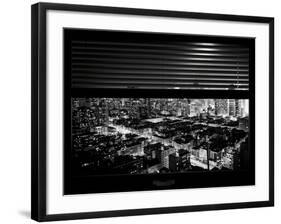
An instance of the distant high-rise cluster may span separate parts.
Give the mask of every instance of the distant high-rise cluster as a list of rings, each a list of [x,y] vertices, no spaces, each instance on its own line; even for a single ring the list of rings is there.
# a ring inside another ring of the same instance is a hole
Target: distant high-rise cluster
[[[248,111],[248,100],[234,99],[215,99],[215,115],[223,115],[230,116],[243,117],[248,116],[249,112]]]

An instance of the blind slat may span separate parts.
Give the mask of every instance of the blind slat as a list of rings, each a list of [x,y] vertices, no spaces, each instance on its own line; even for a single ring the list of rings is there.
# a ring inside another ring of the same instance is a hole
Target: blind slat
[[[91,74],[100,73],[111,74],[109,73],[116,74],[145,74],[143,75],[160,74],[158,75],[164,74],[173,76],[174,75],[183,75],[187,76],[193,74],[191,75],[195,75],[198,73],[203,74],[207,74],[216,76],[218,74],[237,74],[235,70],[207,70],[191,70],[193,69],[182,71],[184,70],[173,70],[171,71],[163,69],[155,70],[147,70],[141,69],[143,70],[133,69],[112,69],[108,68],[100,69],[97,68],[93,69],[84,68],[81,68],[77,69],[72,69],[72,74],[78,73],[82,73]],[[248,71],[242,71],[239,73],[243,75],[243,74],[248,75]]]
[[[237,76],[220,76],[216,77],[204,76],[197,77],[196,76],[190,77],[174,76],[172,77],[168,75],[166,76],[154,76],[156,75],[147,76],[133,75],[135,76],[125,75],[119,75],[97,74],[93,74],[95,75],[89,74],[77,74],[79,75],[74,74],[72,77],[78,81],[80,79],[89,79],[87,80],[96,79],[108,79],[116,81],[124,79],[124,80],[128,80],[131,76],[134,80],[140,79],[138,80],[151,80],[158,81],[159,79],[173,81],[180,81],[185,80],[194,81],[195,79],[199,81],[204,81],[208,82],[214,80],[220,81],[223,82],[233,83],[233,79],[237,78]],[[243,82],[248,83],[248,78],[240,77],[239,78],[239,82]]]
[[[225,63],[213,61],[206,62],[202,61],[201,62],[191,61],[187,61],[183,62],[179,61],[168,61],[160,60],[156,61],[148,60],[138,60],[130,59],[132,60],[127,59],[125,65],[123,59],[102,59],[94,58],[96,59],[89,60],[85,60],[73,59],[72,66],[73,67],[90,67],[98,65],[103,65],[105,66],[110,65],[114,66],[114,65],[135,66],[164,66],[162,65],[169,66],[177,66],[190,67],[194,66],[207,67],[231,67],[248,68],[248,63],[244,62],[225,62]]]
[[[97,60],[105,60],[109,62],[111,60],[119,60],[119,61],[123,60],[123,64],[125,59],[126,63],[130,62],[130,61],[135,63],[140,62],[138,63],[146,62],[148,61],[152,63],[156,62],[156,63],[160,61],[164,63],[173,62],[179,62],[183,63],[190,62],[208,62],[212,63],[221,62],[225,63],[226,62],[237,63],[241,64],[244,63],[248,64],[249,60],[248,56],[243,58],[233,57],[202,57],[204,56],[198,57],[170,57],[172,56],[167,57],[163,55],[156,57],[144,57],[139,55],[137,58],[133,58],[128,56],[129,55],[118,55],[118,57],[116,57],[109,55],[103,54],[105,55],[93,55],[89,56],[87,55],[78,56],[72,55],[72,61],[80,61],[84,62],[88,61],[89,62]]]
[[[231,67],[229,66],[225,67],[217,66],[177,66],[157,65],[139,65],[117,64],[98,64],[98,63],[94,65],[83,65],[83,67],[79,65],[80,66],[72,66],[72,71],[97,71],[101,70],[106,71],[110,71],[118,69],[119,71],[136,70],[140,70],[148,73],[150,71],[200,71],[211,71],[209,72],[216,71],[237,72],[241,73],[246,72],[246,74],[249,70],[248,68],[236,66]]]

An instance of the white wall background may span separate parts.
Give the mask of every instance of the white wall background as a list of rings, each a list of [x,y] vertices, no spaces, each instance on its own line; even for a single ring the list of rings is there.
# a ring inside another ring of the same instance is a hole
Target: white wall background
[[[30,76],[30,6],[37,1],[15,0],[1,1],[0,14],[0,62],[0,147],[0,223],[36,223],[29,218],[30,214],[30,120]],[[280,30],[281,26],[280,21],[281,17],[280,13],[281,3],[277,0],[258,0],[254,1],[246,0],[196,0],[191,1],[185,0],[92,0],[60,0],[61,3],[70,3],[127,7],[162,9],[201,12],[265,16],[275,17],[275,115],[275,154],[276,206],[272,208],[241,209],[233,210],[157,215],[127,217],[69,221],[59,223],[101,223],[105,224],[120,223],[177,223],[225,223],[232,224],[252,222],[250,223],[277,223],[281,216],[281,200],[280,196],[281,176],[279,159],[281,155],[280,151],[281,143],[280,138],[281,122],[279,114],[281,113],[281,104],[279,98],[281,94],[281,80],[279,75],[280,71],[280,43],[281,35]]]

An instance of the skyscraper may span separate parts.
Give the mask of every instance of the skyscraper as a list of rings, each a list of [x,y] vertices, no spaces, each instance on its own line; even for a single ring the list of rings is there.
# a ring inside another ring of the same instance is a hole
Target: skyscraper
[[[237,99],[235,99],[235,116],[241,116],[241,100]]]
[[[235,116],[236,114],[235,99],[229,99],[228,105],[229,109],[229,115],[231,116]]]
[[[228,115],[229,111],[228,113],[228,100],[226,99],[215,99],[215,115]]]
[[[151,103],[150,98],[145,98],[145,103],[147,111],[147,115],[149,119],[151,116]]]

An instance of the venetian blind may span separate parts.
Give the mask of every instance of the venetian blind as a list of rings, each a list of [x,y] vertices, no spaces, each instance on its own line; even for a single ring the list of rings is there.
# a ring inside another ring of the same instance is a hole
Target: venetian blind
[[[173,40],[173,36],[167,39],[156,38],[160,35],[142,38],[136,33],[126,37],[126,33],[117,35],[117,40],[114,32],[108,32],[106,38],[101,38],[100,34],[95,38],[84,40],[71,40],[71,64],[72,88],[119,88],[156,89],[199,89],[222,90],[248,90],[249,86],[249,47],[237,43],[221,42],[214,39],[201,41],[194,38],[189,38],[186,40],[183,38]]]

